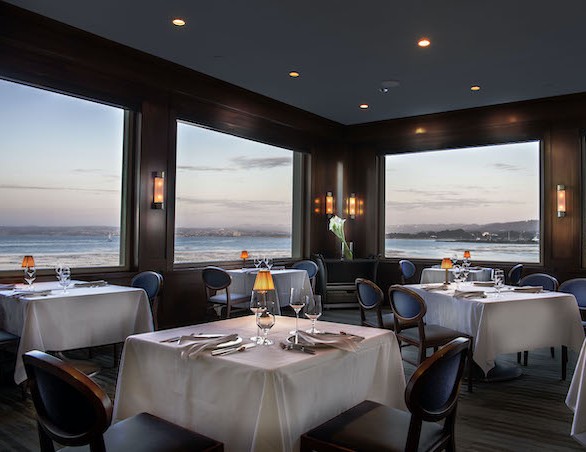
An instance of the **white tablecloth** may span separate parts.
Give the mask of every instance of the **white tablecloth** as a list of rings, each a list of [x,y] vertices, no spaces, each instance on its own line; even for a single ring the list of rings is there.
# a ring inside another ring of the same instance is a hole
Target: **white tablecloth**
[[[582,445],[586,446],[586,340],[582,346],[578,360],[566,400],[566,404],[574,413],[574,417],[571,429],[571,435]]]
[[[120,420],[145,411],[224,442],[226,451],[298,451],[300,435],[345,410],[366,399],[405,409],[404,400],[405,381],[399,346],[392,331],[317,321],[318,327],[331,332],[343,331],[364,336],[360,349],[356,353],[333,349],[321,349],[314,355],[282,350],[278,343],[286,338],[295,324],[295,318],[279,317],[269,335],[276,343],[270,346],[257,346],[246,351],[224,356],[211,356],[208,351],[192,360],[181,360],[179,351],[174,344],[158,342],[163,339],[194,332],[209,333],[237,333],[246,340],[257,332],[253,316],[246,316],[222,321],[134,336],[127,338],[122,356],[115,401],[114,418]],[[308,329],[309,320],[300,320],[300,328]]]
[[[296,269],[285,269],[283,270],[271,270],[271,272],[280,306],[287,306],[289,302],[291,288],[301,289],[301,296],[311,295],[312,289],[307,271]],[[253,269],[227,270],[232,278],[232,284],[230,290],[235,293],[250,294],[252,291],[257,272]]]
[[[437,283],[441,283],[445,281],[445,269],[437,268],[424,268],[422,272],[420,283],[422,284]],[[467,281],[490,281],[492,277],[493,268],[481,268],[479,269],[470,269]],[[448,270],[449,277],[449,281],[454,281],[454,274],[452,270]]]
[[[455,284],[450,291],[429,291],[422,289],[422,285],[409,285],[426,300],[427,310],[425,321],[429,324],[437,324],[466,333],[474,337],[474,360],[485,373],[494,367],[496,355],[546,347],[565,345],[578,352],[584,340],[584,335],[577,303],[573,295],[559,292],[527,293],[512,292],[510,288],[497,297],[493,288],[479,287],[468,283],[461,286],[463,290],[479,290],[487,292],[488,298],[469,299],[453,297]]]
[[[17,299],[12,295],[12,291],[0,291],[0,328],[20,337],[14,380],[18,384],[25,380],[26,375],[22,361],[22,354],[33,349],[44,351],[60,351],[123,342],[129,335],[153,330],[152,316],[146,293],[141,289],[111,285],[89,288],[69,288],[65,295],[56,282],[34,283],[34,290],[53,289],[51,295]]]

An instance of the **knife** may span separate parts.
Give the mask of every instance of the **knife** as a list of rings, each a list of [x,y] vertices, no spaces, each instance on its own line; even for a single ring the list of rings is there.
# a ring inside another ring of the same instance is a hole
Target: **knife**
[[[288,344],[284,343],[281,343],[281,348],[288,350],[300,351],[305,353],[314,355],[316,353],[315,350],[306,347],[300,344],[296,344],[292,343]]]
[[[212,357],[213,356],[221,356],[231,354],[237,352],[245,351],[247,349],[256,346],[256,344],[254,343],[249,343],[245,344],[231,347],[216,349],[211,352]]]

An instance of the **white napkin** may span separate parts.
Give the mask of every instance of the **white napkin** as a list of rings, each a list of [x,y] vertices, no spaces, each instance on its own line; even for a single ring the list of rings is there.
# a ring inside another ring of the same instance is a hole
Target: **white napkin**
[[[0,290],[11,290],[15,288],[15,284],[0,284]]]
[[[108,282],[104,280],[98,280],[96,281],[85,281],[77,282],[72,286],[77,287],[102,287],[108,285]]]
[[[540,293],[544,291],[542,286],[523,286],[521,287],[517,287],[513,288],[513,291],[517,292],[526,293]]]
[[[200,338],[195,338],[192,336],[182,336],[176,346],[185,348],[181,352],[181,359],[194,359],[203,351],[210,348],[214,348],[220,344],[236,340],[238,338],[238,334],[232,334],[219,337],[206,339]]]
[[[23,290],[19,290],[14,292],[14,296],[18,298],[29,297],[40,297],[50,295],[52,294],[52,290],[29,290],[27,291]]]
[[[477,282],[473,282],[474,287],[475,286],[484,287],[494,287],[494,282],[492,281],[475,281]]]
[[[312,346],[328,346],[354,352],[358,349],[358,343],[364,339],[363,337],[347,334],[336,334],[332,333],[320,334],[313,334],[302,331],[298,331],[298,338],[305,344]]]
[[[423,289],[427,291],[445,291],[449,289],[448,285],[446,285],[442,283],[443,284],[438,285],[436,284],[432,285],[428,285],[422,286]]]
[[[486,294],[482,291],[463,291],[457,290],[454,292],[454,296],[458,298],[464,298],[468,299],[475,298],[486,298]]]

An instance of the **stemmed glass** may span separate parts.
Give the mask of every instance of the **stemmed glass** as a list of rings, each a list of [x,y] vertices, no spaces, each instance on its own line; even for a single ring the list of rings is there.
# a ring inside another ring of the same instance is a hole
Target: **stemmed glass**
[[[268,339],[268,333],[270,329],[274,326],[275,322],[275,302],[272,300],[265,300],[265,308],[262,308],[261,311],[256,314],[256,322],[258,327],[263,330],[263,335],[258,343],[262,345],[269,345],[273,344],[273,341]]]
[[[499,297],[501,290],[504,286],[504,271],[501,269],[495,269],[493,275],[494,286]]]
[[[463,283],[466,282],[469,275],[470,268],[469,267],[469,263],[464,263],[462,266],[462,271],[461,278]]]
[[[460,288],[460,284],[462,281],[462,269],[461,267],[456,265],[452,269],[453,274],[454,278],[454,282],[456,283],[456,287],[459,288]]]
[[[295,343],[299,342],[298,341],[298,324],[299,314],[305,305],[305,300],[301,295],[300,290],[295,288],[291,288],[289,304],[296,314],[295,330],[289,334],[295,334]]]
[[[311,320],[312,324],[311,329],[305,331],[312,334],[320,333],[315,326],[317,320],[322,314],[321,295],[311,295],[306,297],[306,305],[305,316]]]
[[[256,320],[256,316],[266,309],[266,297],[262,297],[264,295],[256,291],[252,292],[250,308],[255,315],[255,322]],[[251,337],[250,340],[258,344],[262,343],[263,338],[260,331],[260,327],[257,323],[257,331],[256,336]]]
[[[32,290],[33,286],[33,283],[36,278],[36,271],[35,267],[26,267],[25,272],[24,270],[25,276],[24,278],[28,285],[29,290]]]
[[[60,265],[56,268],[56,270],[58,282],[61,287],[63,287],[63,293],[66,293],[69,286],[71,282],[71,271],[69,267]]]
[[[262,262],[262,259],[260,258],[255,257],[254,260],[254,266],[258,269]]]
[[[269,270],[270,271],[273,266],[273,259],[271,258],[265,258],[265,262],[267,267]]]
[[[455,267],[458,261],[458,257],[456,253],[454,253],[451,258],[452,263],[453,267]]]

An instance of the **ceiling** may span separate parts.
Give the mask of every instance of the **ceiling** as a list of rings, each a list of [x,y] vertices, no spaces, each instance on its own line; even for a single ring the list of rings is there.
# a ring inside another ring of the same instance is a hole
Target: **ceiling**
[[[494,0],[487,2],[476,0],[403,0],[399,1],[299,0],[292,2],[265,0],[232,1],[228,0],[140,0],[60,1],[8,0],[13,4],[109,39],[157,56],[343,124],[353,124],[525,100],[586,91],[586,2],[582,0]],[[400,83],[385,94],[379,90],[384,80],[396,80]],[[428,37],[432,45],[422,49],[416,44],[421,37]],[[170,22],[177,16],[187,21],[185,27],[175,27]],[[294,70],[302,75],[294,79],[287,74]],[[481,91],[470,91],[471,85],[480,85]],[[358,108],[363,102],[370,106],[365,110]]]

